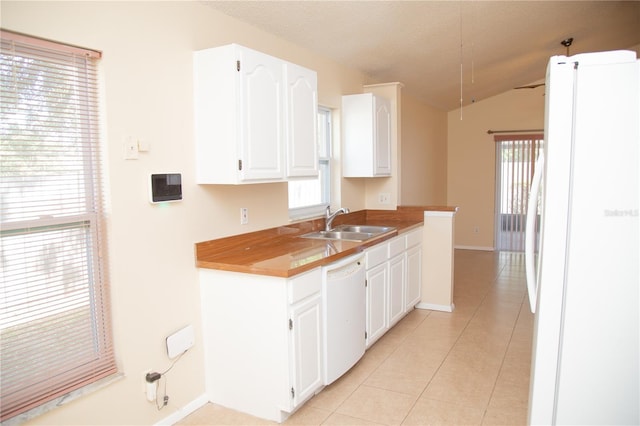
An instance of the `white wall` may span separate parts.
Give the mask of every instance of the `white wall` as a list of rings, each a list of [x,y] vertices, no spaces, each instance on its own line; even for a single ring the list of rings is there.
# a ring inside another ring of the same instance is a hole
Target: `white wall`
[[[492,135],[487,134],[487,130],[544,129],[544,86],[534,89],[512,90],[462,108],[462,113],[457,109],[448,113],[447,182],[447,204],[461,208],[456,215],[456,230],[455,243],[457,247],[488,249],[494,249],[495,175],[495,143]],[[640,53],[640,44],[629,48]],[[477,234],[473,231],[476,227],[480,230]]]
[[[407,93],[403,93],[402,100],[402,125],[401,168],[402,172],[399,204],[404,206],[417,205],[447,205],[447,113],[421,103]]]
[[[196,185],[194,181],[194,157],[192,77],[192,51],[236,42],[318,71],[319,100],[322,105],[338,108],[341,94],[362,92],[364,76],[308,51],[225,16],[198,2],[19,2],[2,1],[1,28],[104,51],[101,63],[105,112],[104,140],[109,201],[108,206],[109,264],[114,332],[117,361],[125,379],[33,420],[31,424],[154,424],[194,400],[204,392],[198,280],[194,260],[194,242],[280,225],[288,222],[286,183],[229,187]],[[165,337],[187,324],[194,324],[197,343],[168,374],[169,406],[160,412],[146,400],[143,391],[143,372],[150,369],[162,371],[170,366],[164,347]],[[184,202],[161,206],[148,204],[148,173],[168,171],[182,172],[183,176]],[[123,160],[123,141],[126,136],[142,137],[150,146],[149,153],[141,153],[138,160]],[[357,182],[342,201],[354,210],[364,206],[363,185]],[[239,207],[248,207],[250,224],[242,227],[239,223]]]
[[[544,87],[531,90],[514,90],[477,102],[462,109],[462,117],[459,109],[448,113],[447,205],[460,207],[456,217],[456,228],[455,243],[457,247],[488,249],[494,249],[495,157],[495,143],[492,135],[487,134],[487,130],[543,129],[544,123]],[[477,234],[473,231],[476,227],[480,230]]]
[[[193,251],[194,243],[288,223],[286,183],[230,187],[195,185],[193,136],[192,51],[235,42],[318,71],[319,104],[334,109],[334,171],[340,171],[340,104],[342,94],[362,93],[364,84],[374,83],[365,76],[314,53],[221,14],[196,1],[156,2],[119,2],[2,1],[0,22],[2,28],[103,51],[101,66],[104,113],[105,170],[108,193],[107,213],[109,270],[116,355],[123,379],[101,390],[72,402],[33,420],[30,424],[153,424],[169,416],[200,396],[204,390],[200,319],[200,298]],[[444,204],[446,149],[442,149],[446,138],[446,114],[421,105],[403,88],[402,116],[401,133],[409,135],[407,151],[414,159],[424,155],[429,173],[422,174],[417,187],[412,180],[406,198],[417,204]],[[145,400],[142,373],[150,369],[162,371],[171,365],[164,348],[165,337],[187,324],[193,324],[196,332],[196,345],[178,362],[168,375],[169,406],[160,412]],[[148,174],[169,171],[183,173],[184,201],[163,206],[148,204]],[[333,183],[333,207],[345,206],[355,211],[366,207],[367,181],[360,179],[343,179],[337,174]],[[138,160],[123,160],[123,141],[128,136],[144,139],[150,146],[150,152],[141,153]],[[406,163],[402,159],[402,181],[389,191],[404,191],[406,180],[413,178],[420,163]],[[239,207],[249,208],[249,225],[239,225]],[[430,188],[424,193],[420,188],[421,183]]]

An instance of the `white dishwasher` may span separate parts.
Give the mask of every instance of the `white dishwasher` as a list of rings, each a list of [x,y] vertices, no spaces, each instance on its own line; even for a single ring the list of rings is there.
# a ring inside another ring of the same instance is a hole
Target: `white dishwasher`
[[[365,276],[364,254],[358,254],[335,262],[323,268],[324,324],[324,385],[330,384],[351,368],[363,355],[365,351],[366,311]]]

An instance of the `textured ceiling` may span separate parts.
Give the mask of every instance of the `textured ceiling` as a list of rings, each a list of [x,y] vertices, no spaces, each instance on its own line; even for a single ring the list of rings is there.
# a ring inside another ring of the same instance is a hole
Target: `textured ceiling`
[[[640,44],[640,1],[331,1],[213,1],[205,2],[212,8],[363,72],[370,78],[369,83],[400,81],[414,97],[446,111],[460,107],[461,90],[464,105],[543,79],[549,56],[567,53],[560,42],[569,37],[575,38],[569,54],[630,48]],[[522,90],[543,91],[539,88]]]

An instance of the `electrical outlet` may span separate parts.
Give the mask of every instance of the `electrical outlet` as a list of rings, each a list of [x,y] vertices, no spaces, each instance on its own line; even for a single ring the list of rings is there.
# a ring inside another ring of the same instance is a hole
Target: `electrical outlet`
[[[147,400],[150,402],[156,401],[157,395],[158,383],[161,377],[160,373],[152,372],[145,375],[145,391]]]
[[[142,391],[145,395],[145,396],[149,401],[148,389],[147,374],[151,373],[152,371],[153,370],[149,369],[142,372]],[[149,400],[152,401],[154,400]]]
[[[379,204],[386,204],[386,205],[390,204],[390,194],[388,193],[379,193]]]
[[[241,208],[240,211],[240,224],[243,225],[248,224],[248,208]]]

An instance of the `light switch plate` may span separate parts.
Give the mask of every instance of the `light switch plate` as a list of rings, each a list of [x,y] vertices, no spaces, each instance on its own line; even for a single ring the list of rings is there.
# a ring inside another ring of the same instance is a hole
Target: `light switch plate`
[[[169,358],[173,358],[181,354],[193,346],[194,342],[194,333],[192,325],[189,325],[167,337],[166,340],[167,350],[167,354]]]
[[[139,151],[137,141],[132,137],[126,137],[124,143],[123,147],[124,151],[124,160],[137,160]]]

